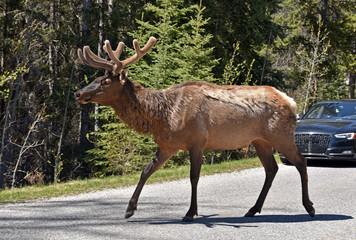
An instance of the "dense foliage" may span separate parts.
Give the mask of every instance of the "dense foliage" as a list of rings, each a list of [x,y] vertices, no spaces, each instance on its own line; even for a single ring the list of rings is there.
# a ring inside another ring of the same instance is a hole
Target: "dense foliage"
[[[117,118],[110,109],[89,104],[81,107],[73,97],[73,93],[101,74],[98,70],[83,65],[77,60],[76,49],[88,44],[93,51],[104,57],[102,46],[104,39],[109,39],[114,47],[121,40],[127,45],[123,58],[132,54],[132,39],[137,38],[142,46],[152,34],[158,39],[156,46],[141,60],[130,67],[130,78],[149,88],[160,89],[180,82],[202,80],[223,84],[263,84],[275,86],[295,98],[298,104],[298,111],[301,115],[311,104],[321,100],[333,98],[354,98],[356,75],[356,5],[354,0],[222,0],[125,0],[121,1],[105,0],[5,0],[0,2],[0,122],[1,129],[0,156],[0,188],[60,181],[81,177],[128,173],[142,168],[155,152],[155,145],[150,136],[142,136],[130,129]],[[204,160],[210,163],[250,153],[240,150],[231,152],[207,153]],[[167,164],[187,164],[187,153],[181,152]]]

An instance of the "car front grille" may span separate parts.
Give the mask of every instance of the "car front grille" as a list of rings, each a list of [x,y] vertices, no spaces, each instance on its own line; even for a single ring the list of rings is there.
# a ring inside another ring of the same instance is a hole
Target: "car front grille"
[[[326,134],[296,134],[295,137],[296,146],[301,153],[325,153],[328,147],[331,136]]]

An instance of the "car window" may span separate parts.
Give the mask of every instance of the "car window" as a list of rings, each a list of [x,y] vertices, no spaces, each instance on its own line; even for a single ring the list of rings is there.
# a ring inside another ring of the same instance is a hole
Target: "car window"
[[[337,118],[341,118],[356,119],[356,103],[339,102],[339,103],[335,102],[337,103],[321,103],[317,104],[310,108],[310,110],[304,115],[302,119],[324,119]]]

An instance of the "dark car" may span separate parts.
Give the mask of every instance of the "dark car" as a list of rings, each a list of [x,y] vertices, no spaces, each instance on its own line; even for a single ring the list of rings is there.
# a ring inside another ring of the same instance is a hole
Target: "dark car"
[[[302,118],[297,123],[297,127],[295,133],[295,139],[296,145],[302,155],[308,160],[316,159],[321,160],[345,160],[356,161],[356,100],[332,100],[318,103],[312,106]],[[289,162],[281,155],[281,161],[285,163]]]

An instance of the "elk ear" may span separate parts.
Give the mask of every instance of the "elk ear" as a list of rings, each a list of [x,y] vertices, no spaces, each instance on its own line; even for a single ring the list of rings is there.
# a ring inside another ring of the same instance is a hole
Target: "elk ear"
[[[127,78],[128,78],[128,69],[127,68],[123,70],[120,74],[120,80],[123,81]]]

